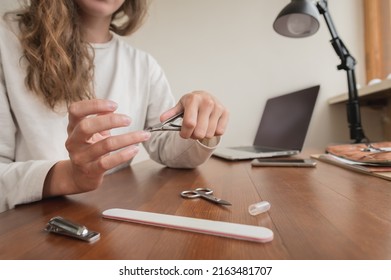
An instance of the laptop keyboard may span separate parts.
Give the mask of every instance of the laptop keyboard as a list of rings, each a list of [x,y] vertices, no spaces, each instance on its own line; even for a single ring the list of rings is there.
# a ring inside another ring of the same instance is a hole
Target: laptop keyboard
[[[269,147],[265,147],[249,146],[245,146],[241,147],[236,147],[232,148],[232,149],[244,151],[256,153],[267,152],[280,151],[281,149]]]

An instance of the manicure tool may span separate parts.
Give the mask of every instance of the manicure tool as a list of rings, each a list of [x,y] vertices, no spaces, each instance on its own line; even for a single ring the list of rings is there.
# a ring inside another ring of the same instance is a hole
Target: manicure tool
[[[182,126],[182,121],[184,113],[182,112],[179,113],[175,115],[163,122],[152,126],[147,128],[146,131],[152,132],[159,131],[180,131]]]
[[[264,227],[226,222],[217,221],[179,216],[147,212],[123,209],[108,209],[102,213],[104,218],[155,226],[163,227],[206,234],[255,242],[268,242],[273,240],[273,231]]]
[[[185,198],[189,198],[191,199],[200,197],[215,203],[223,205],[232,205],[230,202],[223,200],[212,195],[213,194],[213,190],[209,188],[197,188],[193,190],[189,190],[183,191],[181,192],[181,196]]]
[[[51,218],[45,229],[45,231],[64,235],[80,239],[86,241],[91,242],[95,242],[100,238],[100,234],[97,232],[88,230],[85,226],[74,223],[59,216]]]

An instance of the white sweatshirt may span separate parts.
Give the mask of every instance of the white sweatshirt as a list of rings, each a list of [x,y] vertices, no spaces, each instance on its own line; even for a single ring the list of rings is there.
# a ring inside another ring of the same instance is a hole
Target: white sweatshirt
[[[56,162],[69,158],[64,145],[67,138],[67,129],[68,119],[67,112],[56,112],[47,107],[36,95],[28,90],[25,85],[25,75],[26,61],[22,57],[22,50],[18,38],[10,29],[7,23],[0,22],[0,208],[0,212],[13,208],[18,204],[28,203],[42,199],[43,184],[47,173]],[[154,59],[149,55],[128,45],[117,36],[113,34],[113,39],[107,43],[93,45],[95,53],[95,82],[94,87],[97,98],[113,100],[118,103],[118,112],[131,116],[132,124],[126,128],[114,129],[111,134],[119,134],[131,131],[141,130],[151,125],[158,123],[161,113],[176,105],[168,83],[162,70]],[[206,146],[197,141],[182,139],[177,132],[153,132],[151,138],[144,146],[152,159],[169,167],[192,168],[206,161],[219,141],[218,136]]]

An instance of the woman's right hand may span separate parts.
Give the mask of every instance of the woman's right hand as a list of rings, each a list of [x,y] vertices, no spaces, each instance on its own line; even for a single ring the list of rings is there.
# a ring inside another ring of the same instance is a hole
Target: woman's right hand
[[[70,105],[69,110],[68,138],[65,145],[69,153],[70,160],[58,162],[50,171],[46,179],[43,193],[44,197],[84,192],[96,189],[102,183],[103,177],[105,172],[132,159],[137,153],[139,148],[135,145],[149,139],[151,133],[143,131],[130,132],[122,135],[112,136],[110,130],[116,128],[129,126],[132,120],[126,115],[115,113],[117,105],[114,101],[95,99],[76,102]]]

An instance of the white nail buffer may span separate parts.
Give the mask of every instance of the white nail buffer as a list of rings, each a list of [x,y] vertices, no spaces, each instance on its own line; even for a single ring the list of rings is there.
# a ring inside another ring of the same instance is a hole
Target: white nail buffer
[[[225,237],[250,241],[257,242],[268,242],[273,240],[273,233],[270,229],[263,227],[248,225],[224,222],[178,216],[131,210],[121,209],[108,209],[103,212],[103,217],[105,218],[125,221],[139,223],[143,224],[176,229],[201,233]]]

